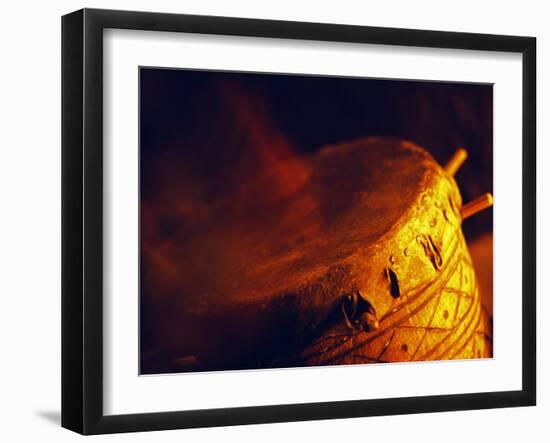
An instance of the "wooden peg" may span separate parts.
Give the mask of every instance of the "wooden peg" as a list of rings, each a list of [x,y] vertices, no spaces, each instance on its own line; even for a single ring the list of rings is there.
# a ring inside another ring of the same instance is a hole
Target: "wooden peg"
[[[486,193],[463,206],[461,210],[461,215],[463,220],[483,210],[492,206],[493,204],[493,197],[491,193]]]
[[[458,148],[452,157],[447,163],[444,167],[444,169],[450,176],[454,176],[458,170],[462,165],[468,156],[466,149],[462,148]]]

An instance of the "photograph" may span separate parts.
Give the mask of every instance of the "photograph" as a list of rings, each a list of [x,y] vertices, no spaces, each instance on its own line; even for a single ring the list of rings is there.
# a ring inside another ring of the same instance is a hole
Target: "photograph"
[[[342,365],[385,364],[493,358],[493,83],[478,83],[214,70],[180,69],[163,66],[139,66],[139,375],[221,371],[259,370]]]

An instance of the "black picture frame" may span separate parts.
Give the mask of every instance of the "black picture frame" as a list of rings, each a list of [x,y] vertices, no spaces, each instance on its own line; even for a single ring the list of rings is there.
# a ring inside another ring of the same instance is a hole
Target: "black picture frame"
[[[158,13],[83,9],[64,16],[62,20],[62,426],[83,434],[94,434],[339,418],[523,406],[536,405],[536,119],[536,38],[525,37],[386,28]],[[522,118],[523,189],[522,276],[522,390],[512,391],[313,403],[117,415],[103,415],[103,302],[102,298],[103,240],[103,87],[103,30],[108,28],[326,41],[509,52],[522,54],[523,77]]]

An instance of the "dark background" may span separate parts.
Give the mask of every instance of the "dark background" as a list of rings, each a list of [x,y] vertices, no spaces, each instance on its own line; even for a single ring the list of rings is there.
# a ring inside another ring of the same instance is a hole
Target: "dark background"
[[[275,131],[287,139],[297,153],[313,152],[322,146],[366,136],[394,136],[407,139],[427,149],[440,164],[445,164],[459,146],[468,149],[469,157],[456,176],[465,203],[493,188],[493,100],[492,85],[439,82],[403,81],[337,77],[322,77],[140,68],[140,99],[141,191],[144,198],[154,192],[158,170],[155,160],[170,151],[187,158],[197,166],[197,173],[205,173],[225,158],[219,154],[227,149],[228,144],[240,145],[232,119],[241,107],[247,107],[257,116],[258,122],[251,122],[249,126],[259,126],[266,138]],[[492,211],[484,211],[463,226],[467,238],[492,229]]]
[[[208,199],[208,192],[218,193],[222,187],[233,187],[242,178],[237,172],[249,150],[254,160],[246,162],[247,167],[269,167],[273,157],[313,153],[322,146],[368,136],[393,136],[409,140],[427,149],[441,165],[445,164],[458,147],[466,147],[470,157],[455,176],[465,203],[492,189],[493,177],[493,85],[330,77],[326,77],[140,68],[140,188],[142,204],[151,201],[159,209],[182,203],[182,194],[193,192],[192,185],[195,178],[214,183],[215,187],[200,195],[201,199]],[[148,269],[142,258],[142,289],[140,328],[142,357],[155,347],[155,310],[151,304],[155,294],[143,285],[144,272]],[[149,236],[156,242],[170,237],[182,224],[168,216],[157,216],[154,222],[155,232],[148,232],[149,223],[142,213],[141,227],[142,243]],[[470,245],[483,234],[492,232],[492,210],[486,210],[465,221],[462,228]],[[144,366],[141,371],[158,372],[160,368]]]

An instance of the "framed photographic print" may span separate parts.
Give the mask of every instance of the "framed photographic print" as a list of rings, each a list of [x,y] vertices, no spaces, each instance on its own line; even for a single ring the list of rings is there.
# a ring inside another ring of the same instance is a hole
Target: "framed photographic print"
[[[232,18],[84,9],[62,17],[62,159],[63,163],[62,426],[84,434],[91,434],[535,405],[536,395],[535,47],[535,38]]]

